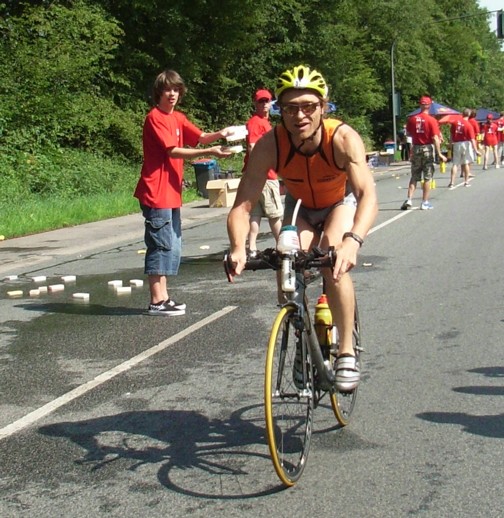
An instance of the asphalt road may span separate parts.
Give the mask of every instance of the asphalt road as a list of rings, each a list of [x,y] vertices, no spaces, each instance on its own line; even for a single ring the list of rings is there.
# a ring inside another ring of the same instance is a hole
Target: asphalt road
[[[268,513],[281,517],[320,514],[359,517],[504,517],[502,489],[504,365],[502,338],[504,328],[503,271],[504,171],[476,168],[472,187],[447,190],[448,178],[438,173],[432,211],[400,211],[408,179],[407,169],[399,169],[376,175],[381,211],[353,272],[361,313],[365,349],[364,373],[355,414],[349,426],[339,430],[328,407],[315,411],[315,432],[307,468],[297,487],[283,491],[274,473],[265,442],[262,409],[262,387],[265,344],[276,309],[272,272],[246,272],[234,286],[225,282],[220,261],[226,245],[225,210],[191,206],[184,210],[184,259],[180,274],[173,282],[173,296],[188,303],[187,316],[174,318],[152,318],[143,314],[148,298],[147,286],[133,289],[131,294],[119,295],[107,285],[109,280],[143,279],[141,219],[137,216],[89,226],[2,243],[0,275],[18,274],[18,280],[0,282],[0,513],[1,517],[194,516],[256,517]],[[48,285],[61,282],[61,276],[76,275],[76,281],[61,291],[30,297],[27,292],[36,285],[30,277],[46,275]],[[77,291],[90,293],[89,303],[75,302],[71,294]],[[261,243],[268,247],[272,240],[263,221]],[[20,298],[7,297],[7,291],[23,290]]]

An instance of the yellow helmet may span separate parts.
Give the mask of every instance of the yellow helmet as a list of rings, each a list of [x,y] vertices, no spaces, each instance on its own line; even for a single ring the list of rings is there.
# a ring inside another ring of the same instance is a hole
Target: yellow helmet
[[[328,87],[322,75],[317,71],[308,67],[303,65],[299,65],[282,73],[278,79],[275,91],[275,95],[277,99],[285,90],[293,88],[296,89],[310,89],[315,91],[323,97],[321,98],[326,98],[328,93]]]

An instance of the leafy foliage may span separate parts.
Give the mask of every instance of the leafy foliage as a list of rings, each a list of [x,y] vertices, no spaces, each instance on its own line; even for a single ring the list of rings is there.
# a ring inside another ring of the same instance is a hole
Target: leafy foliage
[[[475,0],[247,0],[33,0],[29,1],[0,0],[0,172],[3,178],[0,199],[8,199],[14,192],[44,195],[55,190],[69,196],[109,189],[118,178],[108,179],[108,157],[121,163],[124,158],[137,164],[141,156],[141,129],[153,80],[162,68],[175,68],[186,80],[189,90],[180,107],[204,130],[213,130],[229,124],[243,123],[251,113],[251,93],[258,87],[274,88],[277,75],[285,68],[304,62],[321,70],[329,84],[331,99],[338,107],[337,114],[359,130],[369,147],[379,146],[391,134],[391,60],[394,56],[396,89],[402,94],[402,116],[415,108],[418,96],[427,92],[438,101],[457,108],[482,106],[500,111],[504,106],[504,54],[495,35],[489,30],[485,13]],[[101,185],[89,171],[77,171],[85,152],[95,166],[103,159],[103,176]]]

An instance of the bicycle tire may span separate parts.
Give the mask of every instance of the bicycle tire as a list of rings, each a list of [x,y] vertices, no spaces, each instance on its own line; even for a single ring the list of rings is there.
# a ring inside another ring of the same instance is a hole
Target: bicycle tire
[[[331,405],[335,416],[339,424],[342,426],[348,425],[356,403],[358,392],[358,387],[350,392],[343,392],[336,389],[330,395]],[[362,373],[362,362],[361,353],[362,349],[361,338],[360,321],[357,300],[355,303],[355,311],[353,335],[353,347],[359,368]],[[334,366],[336,359],[334,356],[333,361]]]
[[[266,433],[270,454],[276,473],[284,485],[288,487],[293,486],[300,477],[305,467],[309,451],[313,426],[313,369],[305,330],[296,330],[294,320],[297,311],[294,306],[283,306],[275,319],[270,336],[266,358],[264,394],[266,429]],[[301,347],[305,361],[304,383],[300,383],[295,375],[299,372],[299,356],[295,367],[296,347]]]

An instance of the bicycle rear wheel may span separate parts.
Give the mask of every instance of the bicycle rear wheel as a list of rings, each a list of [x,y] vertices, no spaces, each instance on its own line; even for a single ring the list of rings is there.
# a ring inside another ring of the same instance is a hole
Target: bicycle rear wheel
[[[344,392],[338,391],[335,387],[335,391],[330,395],[331,405],[336,418],[341,426],[345,426],[348,424],[356,403],[358,391],[358,386],[355,389],[349,392]],[[362,373],[362,362],[361,355],[362,347],[361,343],[360,322],[357,302],[355,302],[355,312],[353,336],[353,347],[357,362],[358,365]],[[332,359],[333,366],[336,360],[335,355]]]
[[[313,423],[313,370],[305,331],[296,329],[293,320],[296,310],[293,306],[286,306],[281,309],[273,325],[269,340],[266,360],[264,396],[267,440],[275,471],[285,486],[292,486],[300,477],[305,466],[309,450]]]

